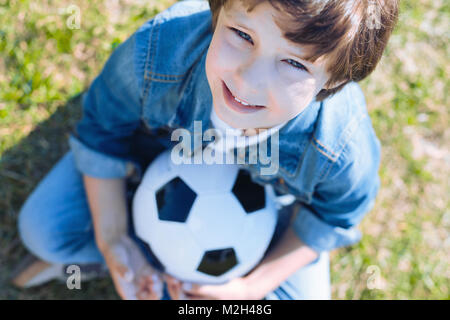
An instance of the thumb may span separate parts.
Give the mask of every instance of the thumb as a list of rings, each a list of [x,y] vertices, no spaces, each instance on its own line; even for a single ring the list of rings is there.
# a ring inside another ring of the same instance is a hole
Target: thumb
[[[129,282],[133,281],[134,277],[134,273],[132,269],[128,266],[130,266],[130,260],[126,249],[119,241],[119,243],[113,246],[112,250],[114,258],[113,261],[113,267],[125,281]]]

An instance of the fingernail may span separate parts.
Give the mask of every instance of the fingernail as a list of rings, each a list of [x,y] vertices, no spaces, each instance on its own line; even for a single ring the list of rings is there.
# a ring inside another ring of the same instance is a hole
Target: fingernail
[[[154,273],[151,277],[152,281],[155,283],[160,282],[159,279],[159,277],[155,274]]]

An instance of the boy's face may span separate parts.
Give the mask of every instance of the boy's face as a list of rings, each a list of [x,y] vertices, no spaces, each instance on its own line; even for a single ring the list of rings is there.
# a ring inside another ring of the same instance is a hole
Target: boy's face
[[[306,47],[290,42],[282,36],[282,32],[274,21],[274,17],[280,17],[280,13],[266,1],[258,5],[249,13],[240,1],[230,0],[229,6],[221,8],[213,37],[209,47],[206,59],[206,73],[211,91],[215,110],[219,117],[234,128],[246,129],[253,128],[269,128],[289,120],[293,118],[306,108],[315,96],[321,90],[328,79],[323,60],[319,59],[313,64],[301,59],[300,55],[305,54]],[[250,108],[236,101],[233,96],[248,104],[261,106]]]

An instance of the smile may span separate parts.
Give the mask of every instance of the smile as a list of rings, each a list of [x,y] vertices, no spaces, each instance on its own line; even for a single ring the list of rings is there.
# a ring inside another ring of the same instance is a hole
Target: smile
[[[224,98],[226,103],[229,107],[235,111],[242,113],[251,113],[259,111],[265,108],[264,106],[256,105],[252,105],[242,100],[235,97],[231,92],[223,81],[222,80],[222,85]]]

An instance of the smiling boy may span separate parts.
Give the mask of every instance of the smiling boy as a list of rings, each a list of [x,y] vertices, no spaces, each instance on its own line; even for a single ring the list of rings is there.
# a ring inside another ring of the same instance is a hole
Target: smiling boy
[[[278,11],[267,1],[262,2],[249,12],[244,4],[239,1],[227,1],[218,14],[213,37],[209,47],[205,65],[208,82],[212,92],[215,111],[221,119],[236,128],[270,128],[293,118],[303,111],[324,86],[330,77],[328,73],[323,58],[315,63],[309,62],[301,57],[307,55],[309,48],[295,43],[285,38],[279,24],[288,22],[286,14]],[[258,106],[249,110],[241,109],[231,109],[223,101],[229,91],[233,97],[248,104]]]
[[[124,298],[129,297],[126,291],[131,289],[139,299],[161,298],[153,289],[154,281],[150,275],[163,275],[156,265],[138,268],[126,262],[133,256],[143,259],[138,246],[130,238],[127,219],[127,189],[129,180],[139,181],[145,168],[158,154],[174,145],[169,136],[176,129],[194,130],[194,122],[201,121],[202,128],[233,128],[248,136],[263,134],[259,130],[276,128],[279,135],[279,170],[270,175],[259,175],[261,164],[244,164],[256,183],[273,185],[278,194],[291,195],[296,201],[280,211],[278,230],[263,261],[249,274],[219,286],[196,286],[182,291],[182,284],[164,274],[171,298],[180,298],[182,293],[193,299],[327,299],[331,297],[328,252],[334,249],[356,243],[361,236],[356,226],[372,207],[379,188],[378,168],[380,160],[380,146],[372,127],[362,92],[356,82],[366,78],[375,68],[382,55],[398,16],[397,1],[345,0],[244,0],[181,1],[149,21],[114,51],[101,73],[91,85],[83,100],[83,116],[69,142],[71,149],[38,186],[22,208],[19,218],[19,229],[23,242],[36,256],[50,263],[106,263],[118,292]]]

